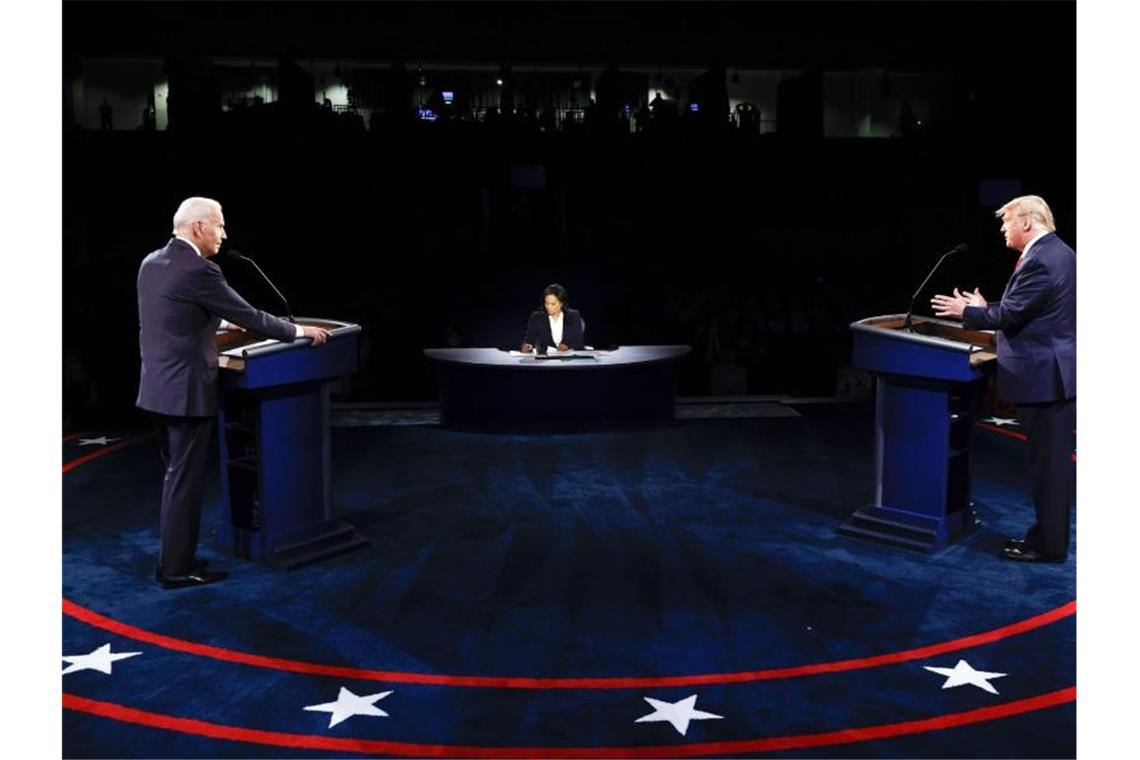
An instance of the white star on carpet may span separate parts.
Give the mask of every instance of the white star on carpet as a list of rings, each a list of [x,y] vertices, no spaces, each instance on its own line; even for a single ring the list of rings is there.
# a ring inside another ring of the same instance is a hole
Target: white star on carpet
[[[87,654],[82,655],[62,656],[63,661],[68,663],[69,667],[62,671],[62,675],[85,670],[96,670],[105,674],[112,674],[112,662],[139,655],[142,652],[129,652],[111,653],[110,642]]]
[[[924,669],[947,677],[947,681],[943,684],[942,689],[954,688],[963,685],[973,685],[993,694],[999,693],[989,682],[990,679],[1004,677],[1009,674],[980,671],[976,670],[965,660],[959,660],[955,668],[945,668],[924,666]]]
[[[374,703],[390,695],[392,691],[368,695],[357,695],[342,686],[335,702],[326,703],[303,707],[304,710],[330,713],[329,729],[353,716],[358,715],[388,717],[388,713],[376,707]]]
[[[647,697],[642,698],[655,708],[655,712],[638,718],[635,722],[669,722],[683,737],[686,733],[691,720],[718,719],[722,719],[724,716],[714,714],[694,709],[697,698],[695,694],[675,703],[671,703]]]
[[[1007,425],[1020,426],[1016,418],[1005,418],[990,417],[981,421],[994,424],[996,426],[1001,427]]]
[[[96,438],[80,438],[78,445],[83,446],[96,444],[98,445],[105,446],[110,442],[120,440],[119,438],[109,438],[105,436],[101,436]]]

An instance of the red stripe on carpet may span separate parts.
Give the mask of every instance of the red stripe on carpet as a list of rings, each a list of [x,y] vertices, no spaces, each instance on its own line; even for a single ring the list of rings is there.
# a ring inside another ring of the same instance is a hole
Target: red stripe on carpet
[[[1018,439],[1023,441],[1027,440],[1027,435],[1016,431],[1006,430],[1001,427],[980,422],[976,423],[978,427],[992,432],[996,432],[1000,434]]]
[[[85,608],[64,598],[63,613],[89,624],[128,638],[153,644],[168,649],[230,662],[278,670],[341,678],[427,685],[512,689],[626,689],[742,683],[847,671],[899,663],[979,646],[1021,634],[1075,614],[1075,600],[1052,610],[1000,628],[937,644],[875,656],[791,667],[739,672],[653,677],[595,677],[559,678],[453,675],[362,669],[277,658],[237,651],[165,636],[123,623]]]
[[[995,720],[1057,706],[1076,701],[1076,686],[1028,698],[992,706],[916,720],[818,733],[735,741],[695,743],[663,746],[601,747],[499,747],[428,744],[332,737],[259,730],[161,714],[63,693],[63,708],[126,722],[213,738],[283,747],[418,757],[527,758],[653,758],[710,755],[722,756],[845,744],[917,734]]]
[[[62,470],[62,474],[66,474],[83,464],[112,452],[150,438],[152,434],[146,433],[99,449],[76,459],[70,461],[63,464]]]

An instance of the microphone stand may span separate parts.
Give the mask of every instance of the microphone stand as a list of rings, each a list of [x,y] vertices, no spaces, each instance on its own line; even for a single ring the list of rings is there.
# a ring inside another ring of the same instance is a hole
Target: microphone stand
[[[912,324],[912,319],[915,306],[918,297],[933,275],[938,270],[945,259],[950,256],[957,253],[964,252],[968,247],[964,244],[959,244],[942,256],[928,274],[911,299],[903,328],[906,332],[914,332]]]
[[[233,249],[228,249],[227,254],[232,257],[236,258],[250,264],[270,287],[280,300],[284,306],[286,311],[288,321],[295,324],[296,322],[287,301],[284,296],[261,269],[254,260]]]

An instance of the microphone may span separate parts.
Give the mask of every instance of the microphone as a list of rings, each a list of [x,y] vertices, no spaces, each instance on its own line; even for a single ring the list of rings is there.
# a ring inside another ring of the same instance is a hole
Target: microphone
[[[274,292],[283,304],[289,321],[295,324],[295,320],[287,301],[283,295],[256,263],[255,261],[235,249],[228,248],[223,252],[227,257],[240,260],[251,265]]]
[[[907,331],[913,332],[911,324],[916,301],[921,292],[926,286],[933,275],[940,267],[945,259],[952,255],[964,252],[969,249],[965,243],[960,243],[949,251],[942,255],[930,272],[916,291],[912,297],[904,324],[903,329]]]

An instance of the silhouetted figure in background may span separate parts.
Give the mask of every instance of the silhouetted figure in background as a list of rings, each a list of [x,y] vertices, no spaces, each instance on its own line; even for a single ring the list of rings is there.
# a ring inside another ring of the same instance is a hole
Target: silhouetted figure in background
[[[556,125],[553,107],[546,105],[541,111],[538,117],[538,127],[541,132],[552,132],[556,130]]]
[[[675,102],[666,99],[661,91],[658,91],[649,105],[651,113],[649,121],[655,131],[666,131],[672,128],[677,122],[678,114]]]
[[[757,134],[759,131],[759,113],[753,103],[745,102],[737,105],[736,110],[738,125],[738,129],[743,132],[750,134]]]
[[[633,123],[635,132],[641,132],[645,131],[649,124],[651,112],[647,103],[643,102],[633,114]]]
[[[102,130],[113,130],[113,108],[105,97],[99,107],[101,127]]]
[[[408,123],[412,118],[411,106],[413,86],[411,77],[402,61],[393,61],[384,83],[382,100],[385,113],[384,121],[391,125],[399,125]]]
[[[595,102],[591,100],[584,110],[583,117],[583,123],[586,130],[591,133],[596,133],[599,129],[599,125],[601,118],[599,108]]]
[[[693,79],[689,85],[689,96],[690,108],[686,114],[688,122],[704,130],[718,130],[724,126],[729,118],[729,101],[727,91],[725,66],[716,62],[707,70]]]
[[[619,117],[623,103],[620,82],[620,74],[616,62],[611,62],[599,76],[596,85],[596,99],[600,120],[606,123],[615,122]]]
[[[913,111],[909,98],[904,98],[901,107],[898,119],[898,128],[900,137],[905,138],[909,138],[914,136],[918,129],[918,123]]]
[[[156,127],[156,117],[155,110],[153,105],[149,104],[143,108],[141,114],[141,123],[140,128],[144,131],[154,131]]]

